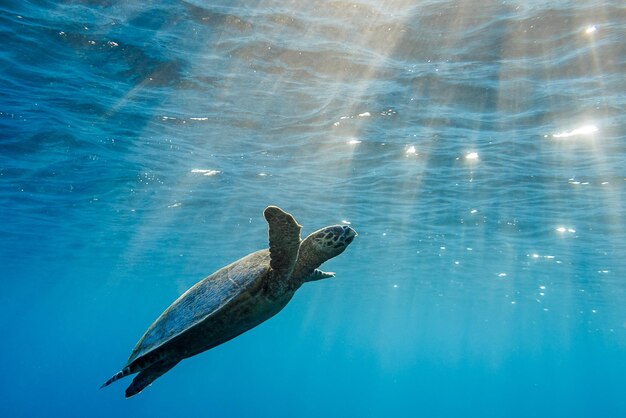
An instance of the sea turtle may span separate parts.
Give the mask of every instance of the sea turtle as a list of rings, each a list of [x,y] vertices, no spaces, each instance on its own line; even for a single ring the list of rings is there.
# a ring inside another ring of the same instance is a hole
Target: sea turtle
[[[104,387],[125,376],[138,373],[126,391],[126,398],[135,395],[182,360],[200,353],[228,341],[272,317],[285,307],[302,283],[331,277],[335,274],[316,269],[324,262],[342,253],[357,235],[356,231],[347,225],[329,226],[314,232],[301,241],[300,236],[301,227],[290,214],[275,206],[269,206],[264,211],[264,216],[269,226],[269,248],[254,252],[224,267],[197,283],[176,300],[148,329],[133,350],[125,366],[100,387]]]

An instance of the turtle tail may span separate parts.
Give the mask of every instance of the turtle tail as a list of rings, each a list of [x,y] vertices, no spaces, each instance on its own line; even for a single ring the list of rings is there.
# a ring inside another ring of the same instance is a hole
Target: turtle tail
[[[132,374],[130,367],[126,367],[114,375],[101,385],[101,389],[122,378],[131,374]]]

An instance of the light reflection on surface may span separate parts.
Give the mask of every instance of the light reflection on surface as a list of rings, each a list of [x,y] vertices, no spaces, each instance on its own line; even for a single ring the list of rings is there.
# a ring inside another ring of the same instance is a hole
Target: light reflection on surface
[[[565,131],[557,133],[552,135],[553,138],[566,138],[574,136],[585,135],[593,134],[598,131],[597,125],[589,124],[591,125],[586,125],[579,128],[574,129],[570,131]]]
[[[201,174],[205,176],[213,176],[221,173],[221,171],[209,169],[192,169],[190,173]]]

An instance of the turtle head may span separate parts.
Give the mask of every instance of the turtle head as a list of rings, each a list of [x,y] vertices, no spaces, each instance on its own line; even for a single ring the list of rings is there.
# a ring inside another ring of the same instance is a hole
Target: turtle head
[[[335,225],[326,227],[314,232],[304,239],[300,245],[298,256],[292,275],[296,280],[303,280],[307,277],[324,262],[342,253],[354,239],[357,235],[356,231],[351,227],[344,225]]]
[[[357,235],[355,230],[348,226],[335,225],[333,226],[329,226],[319,230],[310,235],[307,239],[311,238],[311,245],[321,254],[327,255],[325,261],[342,253]]]

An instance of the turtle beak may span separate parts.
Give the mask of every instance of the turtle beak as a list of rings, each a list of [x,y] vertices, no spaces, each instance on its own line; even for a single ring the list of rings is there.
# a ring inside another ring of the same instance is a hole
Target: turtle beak
[[[347,245],[351,243],[356,236],[358,235],[356,231],[352,228],[348,226],[342,226],[343,231],[341,235],[341,237]]]

